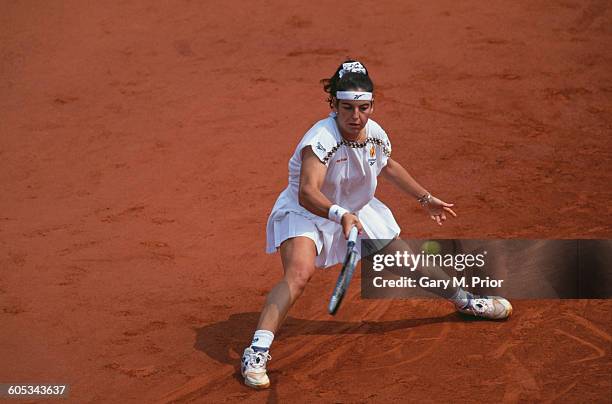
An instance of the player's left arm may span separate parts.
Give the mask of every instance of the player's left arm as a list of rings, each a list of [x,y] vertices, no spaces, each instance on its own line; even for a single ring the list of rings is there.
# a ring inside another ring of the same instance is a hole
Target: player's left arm
[[[446,212],[455,217],[458,215],[451,209],[455,204],[445,202],[433,196],[411,176],[403,166],[395,160],[388,158],[387,163],[381,171],[381,175],[385,178],[390,181],[405,193],[417,199],[428,212],[431,219],[435,221],[440,225],[447,219]]]

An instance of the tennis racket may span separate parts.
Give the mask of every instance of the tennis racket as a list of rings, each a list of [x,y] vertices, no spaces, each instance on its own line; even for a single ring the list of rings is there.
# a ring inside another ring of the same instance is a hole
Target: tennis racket
[[[347,251],[345,259],[330,300],[328,308],[329,314],[334,315],[339,308],[351,280],[357,261],[357,252],[355,248],[358,232],[357,227],[353,226],[349,234],[349,237],[347,243]]]

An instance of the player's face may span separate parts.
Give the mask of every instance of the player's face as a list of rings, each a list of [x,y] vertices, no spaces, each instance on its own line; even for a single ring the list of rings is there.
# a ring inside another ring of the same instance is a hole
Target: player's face
[[[373,111],[373,101],[364,101],[338,100],[334,109],[337,114],[336,120],[342,134],[349,139],[356,139],[364,128],[369,118]]]

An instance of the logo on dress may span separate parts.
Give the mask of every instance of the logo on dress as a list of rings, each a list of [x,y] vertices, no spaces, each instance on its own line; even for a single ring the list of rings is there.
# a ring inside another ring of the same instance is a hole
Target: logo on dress
[[[369,165],[371,166],[375,164],[376,162],[376,150],[374,145],[372,145],[369,151],[369,155],[370,157],[368,160]]]
[[[321,152],[326,152],[326,150],[319,141],[318,143],[317,141],[316,149],[323,151]]]

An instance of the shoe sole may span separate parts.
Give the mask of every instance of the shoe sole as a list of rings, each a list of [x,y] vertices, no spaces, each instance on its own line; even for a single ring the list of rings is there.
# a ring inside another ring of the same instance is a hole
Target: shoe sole
[[[247,386],[255,389],[260,390],[266,389],[270,387],[270,383],[269,382],[265,384],[257,384],[251,383],[247,380],[245,378],[245,385]]]
[[[513,308],[509,301],[508,301],[504,299],[504,301],[508,304],[503,303],[503,301],[501,302],[500,303],[505,307],[506,311],[506,316],[502,319],[507,319],[512,315],[513,309]]]

